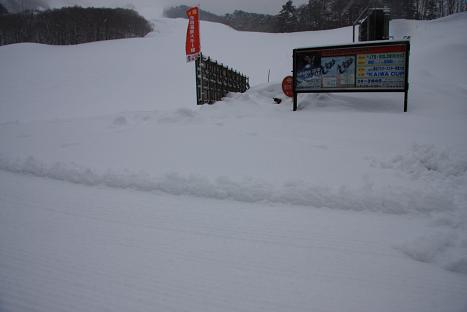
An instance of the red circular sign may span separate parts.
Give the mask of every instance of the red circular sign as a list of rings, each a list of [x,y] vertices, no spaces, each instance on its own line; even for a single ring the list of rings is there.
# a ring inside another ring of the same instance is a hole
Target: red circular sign
[[[292,76],[288,76],[284,78],[282,82],[282,89],[285,95],[286,95],[289,97],[293,97],[294,93],[293,92],[293,78]]]

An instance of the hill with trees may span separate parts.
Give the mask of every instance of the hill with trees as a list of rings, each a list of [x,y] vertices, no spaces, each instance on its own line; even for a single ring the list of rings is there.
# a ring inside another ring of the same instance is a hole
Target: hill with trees
[[[73,7],[44,11],[43,12],[33,11],[27,11],[15,14],[8,14],[0,16],[0,45],[10,44],[24,42],[31,42],[58,45],[69,45],[104,40],[138,37],[143,37],[152,30],[151,24],[136,12],[128,9],[89,8]]]
[[[241,31],[278,32],[288,32],[329,29],[341,27],[350,26],[366,7],[386,7],[390,9],[392,18],[416,19],[421,20],[433,19],[467,10],[467,5],[464,0],[387,0],[383,1],[361,0],[310,0],[306,3],[297,7],[289,0],[282,7],[278,15],[271,15],[251,13],[238,10],[231,14],[226,14],[222,16],[201,10],[201,19],[206,21],[219,22]],[[188,7],[183,5],[165,9],[164,16],[171,18],[186,18],[185,12]]]

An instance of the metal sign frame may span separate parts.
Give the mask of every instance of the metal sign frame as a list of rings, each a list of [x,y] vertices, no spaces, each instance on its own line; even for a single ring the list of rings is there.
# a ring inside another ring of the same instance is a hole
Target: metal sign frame
[[[298,110],[298,94],[303,93],[332,93],[355,92],[404,92],[404,112],[407,112],[407,107],[409,84],[409,67],[410,45],[410,41],[406,40],[399,41],[380,41],[376,42],[328,46],[293,49],[293,88],[294,92],[293,105],[293,111]],[[370,51],[376,51],[379,49],[383,52],[385,47],[390,48],[397,46],[403,46],[405,51],[404,74],[404,82],[402,87],[357,87],[357,72],[359,65],[355,63],[354,76],[354,86],[342,87],[337,87],[333,88],[320,86],[319,88],[306,90],[297,88],[298,61],[298,57],[308,54],[317,54],[322,55],[319,53],[328,54],[333,54],[352,57],[356,60],[359,52],[363,55],[378,54]]]

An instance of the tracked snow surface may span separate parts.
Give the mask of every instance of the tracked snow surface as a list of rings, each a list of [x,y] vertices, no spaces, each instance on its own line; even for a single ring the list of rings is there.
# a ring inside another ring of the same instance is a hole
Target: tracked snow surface
[[[396,20],[390,25],[395,39],[411,35],[409,113],[403,113],[403,94],[335,94],[299,95],[299,112],[291,112],[291,101],[281,95],[280,80],[290,73],[292,48],[350,42],[351,28],[289,34],[241,33],[219,24],[202,23],[203,49],[208,55],[250,76],[252,88],[246,94],[232,94],[216,104],[195,107],[194,66],[183,61],[186,20],[152,19],[156,30],[145,38],[112,41],[62,47],[33,44],[20,44],[0,47],[0,311],[82,312],[101,311],[206,311],[431,312],[467,312],[467,64],[467,13],[429,22]],[[274,104],[272,97],[283,97],[283,104]],[[267,70],[271,69],[272,83],[267,83]]]

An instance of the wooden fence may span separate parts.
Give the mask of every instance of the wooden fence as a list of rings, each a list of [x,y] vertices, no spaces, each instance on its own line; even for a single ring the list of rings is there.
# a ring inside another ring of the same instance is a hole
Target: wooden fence
[[[224,97],[230,92],[238,92],[242,93],[249,89],[249,78],[246,76],[213,60],[212,59],[201,54],[199,58],[196,61],[196,80],[197,102],[198,106],[206,103],[211,104],[222,99]]]

